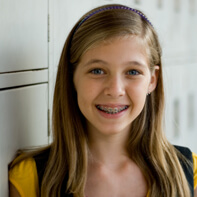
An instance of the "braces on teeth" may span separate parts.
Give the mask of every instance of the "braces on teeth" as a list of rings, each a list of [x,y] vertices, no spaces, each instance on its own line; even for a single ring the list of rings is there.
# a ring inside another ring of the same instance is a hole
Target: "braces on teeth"
[[[120,112],[128,108],[128,106],[125,106],[119,109],[117,108],[106,107],[100,106],[95,106],[100,110],[110,114],[115,114]]]

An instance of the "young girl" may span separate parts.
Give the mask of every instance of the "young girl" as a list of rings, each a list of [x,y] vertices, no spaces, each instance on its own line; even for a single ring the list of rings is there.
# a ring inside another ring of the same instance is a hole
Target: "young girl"
[[[188,149],[171,145],[167,140],[163,131],[163,123],[164,97],[162,73],[161,50],[157,35],[151,23],[143,13],[134,9],[121,5],[106,5],[95,9],[85,14],[73,28],[68,37],[63,49],[59,64],[54,95],[53,114],[53,130],[54,136],[52,144],[44,149],[31,153],[26,153],[14,160],[10,166],[9,178],[10,182],[10,196],[33,197],[37,196],[102,197],[186,197],[197,196],[197,156]]]

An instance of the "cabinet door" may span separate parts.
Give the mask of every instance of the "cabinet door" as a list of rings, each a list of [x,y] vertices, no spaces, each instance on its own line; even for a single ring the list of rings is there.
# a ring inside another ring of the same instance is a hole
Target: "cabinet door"
[[[48,84],[43,84],[41,85],[37,85],[21,88],[0,91],[0,154],[0,196],[8,196],[7,192],[8,184],[7,178],[8,174],[7,167],[8,169],[8,164],[13,158],[13,156],[17,149],[27,147],[40,146],[48,143],[47,113],[48,101],[47,93],[48,89]]]
[[[47,0],[22,0],[18,1],[8,0],[1,0],[0,7],[0,24],[1,28],[0,33],[0,60],[1,64],[0,68],[0,72],[8,72],[13,71],[34,69],[43,68],[47,68],[47,23],[48,14],[47,7]]]
[[[63,46],[68,34],[71,30],[74,25],[79,19],[82,16],[88,11],[94,7],[94,1],[85,0],[87,1],[72,0],[72,4],[70,1],[61,0],[57,0],[52,6],[51,4],[51,12],[50,19],[52,19],[50,22],[50,26],[52,26],[52,30],[50,30],[54,32],[50,32],[53,34],[51,46],[54,50],[54,61],[56,66],[58,63]]]

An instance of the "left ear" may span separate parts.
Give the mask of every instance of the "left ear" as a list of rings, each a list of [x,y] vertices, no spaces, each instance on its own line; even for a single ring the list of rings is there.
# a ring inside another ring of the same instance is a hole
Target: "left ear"
[[[151,76],[150,83],[148,89],[148,93],[150,93],[155,90],[155,89],[157,85],[158,78],[159,74],[159,66],[155,65],[154,68],[155,69],[151,72]]]

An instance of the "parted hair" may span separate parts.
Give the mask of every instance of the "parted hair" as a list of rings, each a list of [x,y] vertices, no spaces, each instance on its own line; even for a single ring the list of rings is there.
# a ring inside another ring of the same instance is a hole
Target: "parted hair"
[[[61,188],[65,188],[65,193],[71,193],[76,197],[84,197],[84,190],[86,182],[87,174],[88,148],[86,130],[86,121],[79,109],[77,102],[77,95],[73,81],[73,76],[76,68],[85,52],[100,43],[112,38],[126,36],[137,36],[142,42],[146,50],[148,57],[150,70],[154,71],[154,65],[159,65],[159,72],[157,85],[154,91],[147,98],[143,109],[139,116],[132,122],[132,126],[128,142],[126,145],[130,158],[139,166],[147,182],[149,190],[149,197],[156,197],[160,196],[167,197],[189,197],[190,193],[188,184],[178,158],[178,153],[173,146],[169,143],[164,134],[163,129],[164,99],[164,93],[162,73],[161,49],[156,31],[151,25],[146,18],[133,11],[124,9],[111,9],[98,12],[94,14],[82,23],[80,23],[85,17],[96,10],[104,8],[110,5],[105,5],[94,9],[82,16],[73,28],[68,36],[63,48],[59,63],[55,86],[53,106],[53,141],[50,147],[50,155],[42,181],[41,192],[41,197],[56,196],[60,196],[61,192]],[[109,6],[122,6],[117,4]]]

